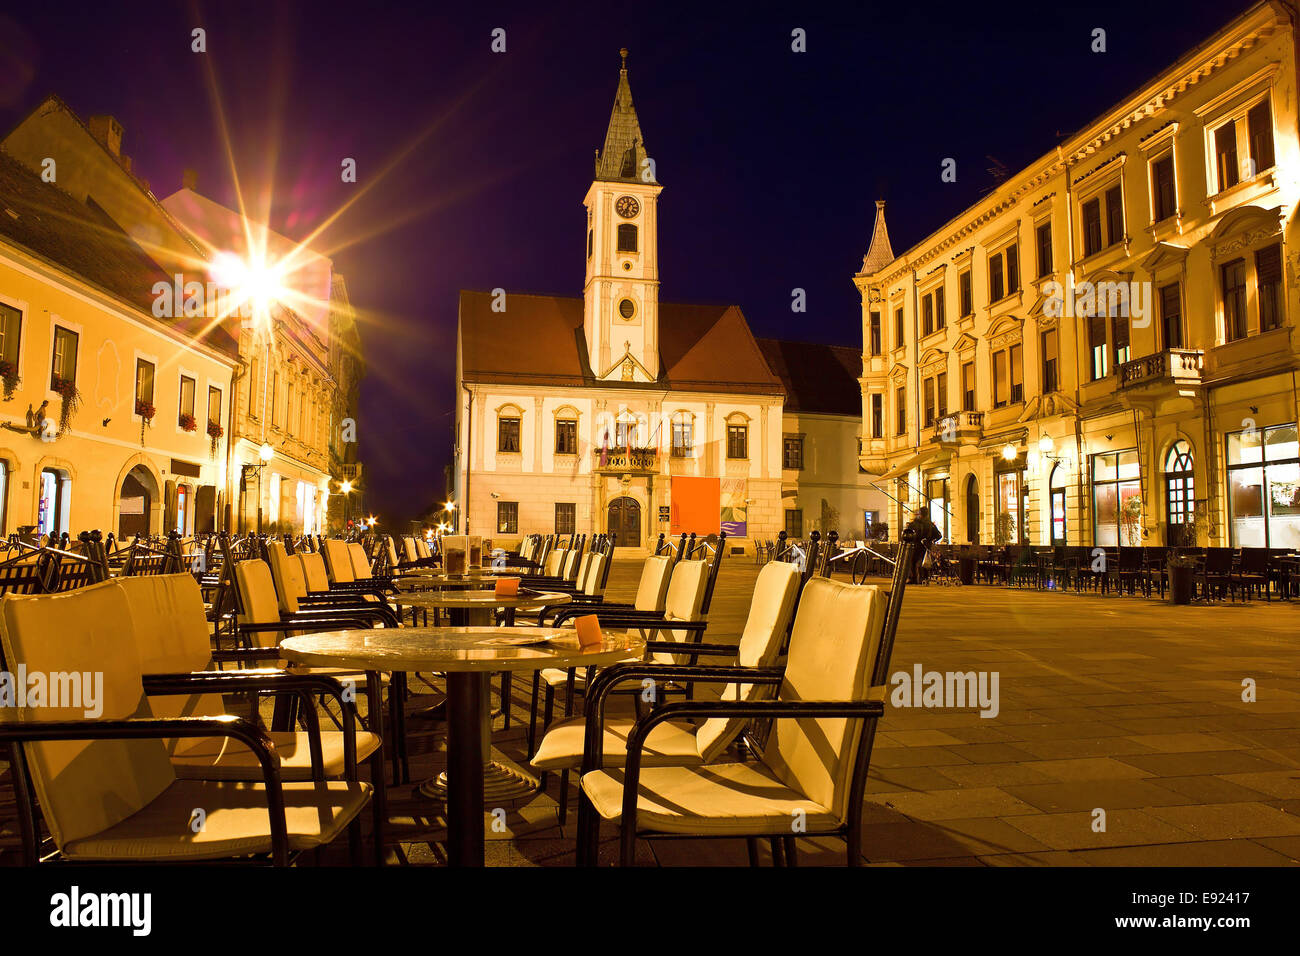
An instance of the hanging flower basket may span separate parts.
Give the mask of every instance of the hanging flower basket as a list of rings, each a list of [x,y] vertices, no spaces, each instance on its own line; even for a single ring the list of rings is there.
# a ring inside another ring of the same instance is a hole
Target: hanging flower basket
[[[144,446],[145,442],[145,429],[151,426],[154,417],[156,413],[156,409],[153,404],[143,400],[138,399],[135,404],[135,413],[141,417],[141,445]]]
[[[210,459],[215,460],[217,453],[219,440],[224,436],[224,430],[221,424],[215,421],[210,421],[207,425],[206,433],[210,439]]]
[[[194,433],[197,429],[197,419],[191,414],[181,414],[178,421],[181,428],[188,433]]]
[[[59,433],[61,434],[67,431],[73,418],[80,407],[82,400],[81,395],[73,380],[55,376],[52,382],[52,389],[61,397],[61,404],[59,424]]]
[[[0,381],[3,385],[3,399],[7,401],[11,400],[20,380],[16,364],[7,360],[0,360]]]

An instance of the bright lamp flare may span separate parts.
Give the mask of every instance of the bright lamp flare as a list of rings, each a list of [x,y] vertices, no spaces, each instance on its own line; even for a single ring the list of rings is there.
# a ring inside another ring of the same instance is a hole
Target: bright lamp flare
[[[1004,460],[1010,461],[1015,459],[1017,455],[1017,449],[1011,444],[1009,443],[1003,447],[1001,454]]]
[[[1053,441],[1050,436],[1043,435],[1038,444],[1039,451],[1044,454],[1051,454],[1054,446]]]

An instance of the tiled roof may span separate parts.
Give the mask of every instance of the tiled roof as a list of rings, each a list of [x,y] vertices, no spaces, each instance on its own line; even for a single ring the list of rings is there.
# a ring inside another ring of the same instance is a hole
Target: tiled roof
[[[783,382],[787,395],[785,406],[786,411],[845,415],[857,418],[862,414],[861,390],[858,379],[862,372],[862,351],[856,348],[758,338],[758,344],[773,371]]]
[[[171,285],[173,280],[92,200],[81,204],[56,185],[44,182],[36,173],[0,149],[0,237],[77,276],[125,304],[152,316],[154,284],[161,281]],[[237,342],[225,327],[208,328],[205,317],[154,319],[229,354],[237,355]]]
[[[895,257],[890,244],[885,219],[885,201],[879,199],[876,203],[877,212],[870,245],[862,265],[861,274],[870,275],[880,270],[893,261]]]
[[[659,303],[660,377],[653,385],[607,381],[598,383],[590,366],[583,329],[583,298],[508,293],[504,312],[492,312],[493,293],[462,290],[460,297],[459,330],[463,379],[468,382],[490,382],[556,386],[648,387],[686,390],[781,394],[784,390],[758,348],[742,312],[737,306]]]

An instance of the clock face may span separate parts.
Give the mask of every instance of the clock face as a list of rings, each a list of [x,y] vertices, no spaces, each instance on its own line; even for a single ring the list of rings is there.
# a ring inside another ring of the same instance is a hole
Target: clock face
[[[617,199],[615,206],[616,211],[621,217],[630,219],[636,216],[640,210],[640,206],[638,200],[634,197],[625,195]]]

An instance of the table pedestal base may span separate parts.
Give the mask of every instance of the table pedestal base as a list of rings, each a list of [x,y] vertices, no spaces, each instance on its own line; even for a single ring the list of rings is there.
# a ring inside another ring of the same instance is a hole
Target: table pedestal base
[[[493,760],[483,765],[483,796],[485,809],[490,810],[503,804],[512,803],[532,797],[539,787],[539,781],[525,771],[504,761]],[[418,787],[418,791],[422,796],[435,800],[446,801],[448,793],[448,774],[444,771],[435,778],[427,781]]]

